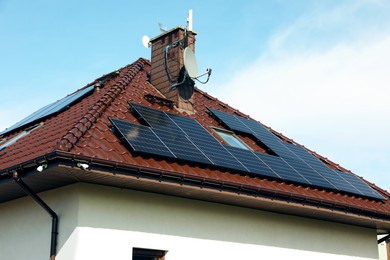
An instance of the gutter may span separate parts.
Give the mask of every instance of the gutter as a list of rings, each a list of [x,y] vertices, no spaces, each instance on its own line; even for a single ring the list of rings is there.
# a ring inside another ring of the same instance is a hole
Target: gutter
[[[133,176],[149,178],[162,181],[163,180],[176,183],[194,185],[200,187],[215,189],[222,191],[247,194],[257,197],[267,197],[272,199],[277,199],[288,203],[293,202],[304,205],[333,210],[346,214],[353,214],[358,217],[361,216],[389,221],[390,217],[390,213],[376,210],[369,210],[358,206],[352,207],[348,204],[341,202],[335,202],[317,198],[306,195],[299,195],[284,191],[276,191],[272,189],[263,187],[254,187],[250,185],[244,185],[201,176],[193,176],[183,173],[176,172],[169,170],[157,169],[119,162],[115,162],[103,159],[80,155],[62,151],[55,151],[12,167],[0,170],[0,184],[3,179],[9,178],[9,173],[17,171],[27,172],[32,168],[38,167],[41,163],[48,163],[49,161],[68,162],[72,164],[83,163],[100,168],[106,169],[108,168],[122,174],[126,175],[131,171]]]
[[[52,218],[52,227],[51,236],[50,255],[50,260],[54,260],[56,256],[57,239],[58,231],[58,217],[56,213],[25,183],[20,177],[16,170],[15,172],[14,170],[13,177],[14,181],[20,186],[23,191],[27,194],[45,210]]]

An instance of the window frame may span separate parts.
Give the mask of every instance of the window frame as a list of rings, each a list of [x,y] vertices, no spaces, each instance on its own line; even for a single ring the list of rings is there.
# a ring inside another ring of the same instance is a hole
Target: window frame
[[[164,250],[156,249],[143,248],[133,247],[132,254],[132,259],[134,260],[138,259],[151,260],[164,260],[165,258],[165,256],[168,251]]]
[[[211,127],[212,130],[223,140],[226,145],[237,148],[252,151],[252,149],[243,141],[232,131],[215,127]],[[233,143],[229,140],[234,140],[234,143]],[[228,137],[230,138],[225,138]],[[234,145],[237,144],[239,145]]]

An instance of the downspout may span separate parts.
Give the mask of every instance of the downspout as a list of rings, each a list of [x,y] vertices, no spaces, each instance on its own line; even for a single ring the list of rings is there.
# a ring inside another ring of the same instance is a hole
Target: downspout
[[[58,217],[56,213],[29,187],[23,182],[19,175],[16,171],[14,171],[13,176],[14,181],[22,188],[22,190],[38,203],[47,213],[49,213],[52,218],[52,227],[51,236],[50,255],[50,260],[54,260],[56,256],[57,239],[58,231]]]
[[[390,234],[387,235],[378,240],[378,244],[379,244],[385,241],[390,240]]]

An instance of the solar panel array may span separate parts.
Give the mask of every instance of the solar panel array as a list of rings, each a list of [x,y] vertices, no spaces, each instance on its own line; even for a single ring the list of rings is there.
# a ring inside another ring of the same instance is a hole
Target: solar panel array
[[[80,90],[57,101],[45,106],[23,119],[0,133],[0,135],[5,134],[29,124],[37,121],[64,110],[69,106],[76,102],[94,90],[94,86],[90,86]]]
[[[233,131],[250,134],[276,155],[269,155],[244,149],[223,145],[208,132],[205,128],[192,118],[175,115],[129,102],[133,113],[149,126],[143,126],[115,119],[110,119],[117,133],[134,153],[159,156],[170,159],[200,164],[257,176],[270,179],[274,179],[327,189],[336,190],[377,199],[385,199],[355,175],[333,170],[329,168],[323,163],[302,147],[289,143],[285,143],[258,122],[243,117],[231,115],[214,109],[210,109],[213,115]]]

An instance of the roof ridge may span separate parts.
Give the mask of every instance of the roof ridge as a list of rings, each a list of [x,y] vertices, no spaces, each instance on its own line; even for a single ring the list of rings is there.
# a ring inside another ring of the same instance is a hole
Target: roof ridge
[[[121,80],[117,80],[115,84],[108,89],[104,95],[98,100],[78,122],[66,133],[54,147],[54,150],[58,150],[65,151],[69,152],[82,136],[86,133],[112,102],[126,87],[134,78],[138,72],[144,68],[145,63],[149,63],[144,59],[140,57],[137,61],[120,69],[119,71],[128,68],[127,72],[121,76]]]

